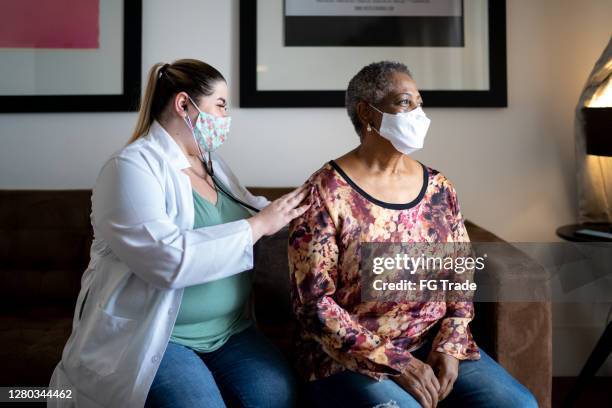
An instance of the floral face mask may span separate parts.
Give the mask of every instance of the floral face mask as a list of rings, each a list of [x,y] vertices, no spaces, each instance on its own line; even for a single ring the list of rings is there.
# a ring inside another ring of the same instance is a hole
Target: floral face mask
[[[220,147],[224,142],[228,136],[231,122],[231,117],[218,117],[205,112],[200,111],[196,103],[189,96],[189,99],[199,113],[194,125],[188,115],[184,118],[187,124],[192,131],[195,141],[201,150],[209,153]]]

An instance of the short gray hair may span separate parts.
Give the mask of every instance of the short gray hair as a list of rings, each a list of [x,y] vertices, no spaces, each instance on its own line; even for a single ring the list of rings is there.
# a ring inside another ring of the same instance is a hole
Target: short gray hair
[[[398,72],[406,74],[411,77],[413,77],[406,65],[400,62],[384,61],[380,61],[368,65],[364,67],[350,80],[345,95],[345,103],[348,115],[354,127],[357,134],[361,136],[362,126],[357,114],[357,106],[358,102],[363,101],[375,105],[379,104],[389,91],[390,84],[389,79],[391,75]]]

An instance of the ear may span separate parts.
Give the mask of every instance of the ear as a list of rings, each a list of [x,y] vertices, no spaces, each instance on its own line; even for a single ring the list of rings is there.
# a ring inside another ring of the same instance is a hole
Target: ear
[[[186,92],[179,92],[174,96],[172,110],[178,115],[182,117],[189,113],[190,109],[190,103],[188,96]]]
[[[365,101],[361,101],[357,103],[356,109],[358,117],[361,121],[362,127],[365,130],[370,124],[374,129],[379,129],[382,119],[382,115],[370,106]]]
[[[367,128],[368,124],[372,124],[372,117],[371,110],[366,102],[362,101],[359,101],[356,106],[356,112],[359,119],[362,125],[362,128],[365,129]]]

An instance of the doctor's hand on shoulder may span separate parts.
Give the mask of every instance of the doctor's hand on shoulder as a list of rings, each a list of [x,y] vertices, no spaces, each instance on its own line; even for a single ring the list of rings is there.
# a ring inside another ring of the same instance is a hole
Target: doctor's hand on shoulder
[[[251,225],[253,237],[253,243],[263,236],[273,235],[295,218],[299,217],[309,208],[310,204],[306,204],[300,205],[307,195],[308,191],[305,184],[288,193],[273,201],[254,216],[247,220]]]

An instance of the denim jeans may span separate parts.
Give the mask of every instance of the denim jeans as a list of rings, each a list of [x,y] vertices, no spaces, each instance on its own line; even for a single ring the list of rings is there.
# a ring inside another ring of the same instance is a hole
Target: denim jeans
[[[261,334],[255,328],[251,327],[234,335],[218,350],[208,353],[198,353],[191,349],[175,343],[169,343],[153,382],[144,407],[204,407],[208,408],[225,407],[291,407],[295,404],[296,386],[292,370],[278,350]]]
[[[474,361],[461,361],[459,367],[459,375],[450,394],[438,404],[439,407],[502,408],[537,408],[537,402],[530,392],[481,349],[481,359]],[[422,406],[411,395],[392,380],[377,381],[366,376],[348,370],[323,379],[310,382],[307,386],[307,393],[313,407],[390,408],[417,408]],[[425,362],[431,348],[431,341],[411,354]]]

